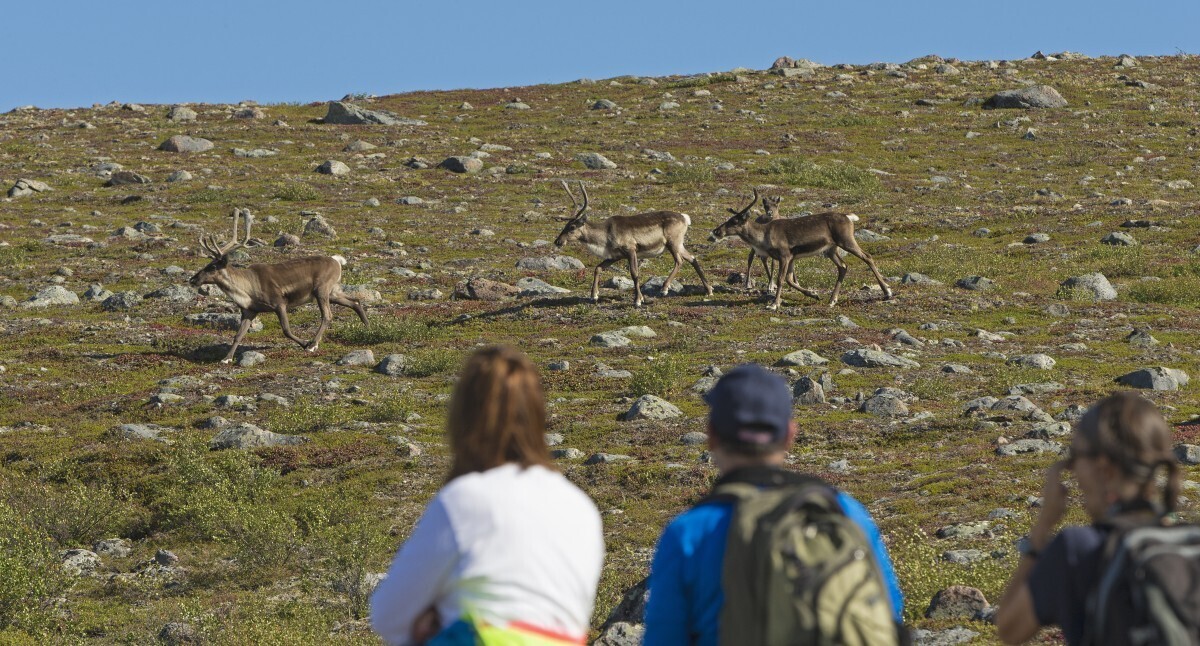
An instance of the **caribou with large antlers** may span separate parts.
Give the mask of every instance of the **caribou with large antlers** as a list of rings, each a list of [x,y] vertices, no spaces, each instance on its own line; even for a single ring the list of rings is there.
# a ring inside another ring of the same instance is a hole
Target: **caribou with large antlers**
[[[709,238],[710,242],[716,242],[726,237],[736,235],[751,247],[748,257],[744,284],[744,288],[748,290],[752,285],[751,275],[755,258],[760,259],[767,277],[769,291],[776,288],[771,266],[768,262],[769,255],[764,244],[766,224],[778,216],[779,197],[763,197],[763,204],[765,211],[764,215],[754,218],[751,210],[758,199],[758,191],[755,187],[753,197],[747,205],[740,209],[726,209],[732,214],[730,218],[711,232]]]
[[[561,219],[568,222],[553,243],[560,248],[569,242],[579,241],[593,254],[602,259],[595,269],[591,292],[592,302],[598,302],[599,277],[600,271],[623,259],[628,261],[630,274],[634,284],[634,305],[640,307],[644,303],[639,282],[639,259],[659,256],[665,251],[670,253],[674,260],[674,265],[663,285],[661,293],[665,296],[683,261],[689,262],[697,273],[708,295],[714,293],[695,257],[684,248],[686,232],[692,221],[687,214],[663,210],[624,216],[612,216],[600,223],[591,223],[587,217],[588,195],[583,183],[579,182],[584,204],[579,203],[564,180],[562,184],[576,210],[572,217]]]
[[[861,260],[869,267],[883,290],[883,298],[889,300],[893,297],[892,291],[872,260],[854,238],[854,222],[858,221],[858,216],[853,214],[827,213],[783,219],[750,219],[751,202],[744,209],[737,211],[724,224],[714,229],[710,239],[718,239],[733,235],[740,237],[754,249],[750,258],[750,265],[754,264],[754,253],[779,260],[779,285],[775,287],[775,299],[769,309],[778,310],[784,295],[784,282],[810,298],[821,298],[817,293],[799,286],[791,265],[799,257],[822,255],[830,259],[838,270],[838,282],[834,282],[833,293],[828,300],[830,308],[838,303],[838,297],[848,269],[841,257],[842,249]]]
[[[342,267],[346,261],[340,256],[307,256],[270,264],[251,264],[248,268],[229,267],[229,254],[249,243],[252,215],[248,209],[234,209],[233,239],[227,243],[219,241],[212,235],[201,235],[200,245],[213,260],[190,279],[190,284],[196,287],[206,284],[217,285],[241,310],[240,325],[232,345],[221,363],[230,363],[254,319],[261,313],[272,312],[277,315],[284,335],[310,352],[316,351],[323,335],[332,320],[331,303],[353,309],[366,327],[368,323],[363,305],[343,294],[340,284]],[[287,309],[307,303],[315,298],[321,313],[321,321],[312,340],[306,343],[290,330]],[[238,241],[238,217],[244,218],[246,232],[242,241]]]

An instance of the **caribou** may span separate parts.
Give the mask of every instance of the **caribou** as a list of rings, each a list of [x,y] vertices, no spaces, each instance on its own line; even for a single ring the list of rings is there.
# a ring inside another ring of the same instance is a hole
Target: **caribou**
[[[639,308],[644,304],[639,281],[639,259],[657,257],[667,250],[674,259],[674,265],[662,286],[661,295],[667,295],[672,282],[684,261],[689,262],[697,273],[708,296],[714,293],[698,261],[684,246],[686,232],[692,221],[687,214],[664,210],[624,216],[612,216],[599,223],[590,222],[586,213],[589,198],[583,183],[579,183],[583,199],[581,206],[564,180],[563,186],[571,200],[575,211],[573,216],[559,219],[567,222],[553,244],[560,248],[569,242],[579,242],[602,261],[595,267],[591,291],[591,301],[599,301],[599,272],[621,260],[627,260],[634,285],[634,305]]]
[[[270,264],[255,263],[245,268],[229,266],[229,254],[251,242],[250,233],[253,216],[248,209],[234,209],[233,239],[226,243],[209,234],[200,236],[200,247],[213,259],[188,281],[195,287],[207,284],[217,285],[241,310],[240,324],[232,345],[221,363],[230,363],[254,319],[261,313],[272,312],[277,315],[283,335],[311,353],[317,350],[322,337],[332,320],[331,303],[354,310],[366,327],[368,322],[363,306],[343,292],[340,285],[342,268],[347,261],[341,256],[307,256]],[[295,335],[289,327],[288,310],[309,302],[316,299],[322,317],[312,341],[306,342]],[[245,232],[243,240],[238,241],[238,217],[244,218]]]
[[[761,258],[771,289],[775,289],[775,297],[770,309],[776,309],[781,305],[784,282],[810,298],[819,299],[819,293],[800,286],[795,279],[793,263],[796,258],[815,255],[825,255],[835,264],[838,274],[829,305],[833,307],[838,301],[841,285],[849,268],[842,258],[843,250],[862,259],[872,271],[880,286],[886,299],[893,298],[893,292],[886,283],[869,255],[860,248],[854,236],[854,222],[859,220],[858,215],[829,212],[798,218],[778,219],[779,197],[763,197],[764,215],[757,218],[752,217],[751,209],[759,197],[756,188],[751,202],[741,209],[727,209],[733,216],[710,233],[710,240],[715,241],[735,234],[752,248],[748,259],[745,288],[751,287],[750,274],[755,257]],[[779,261],[778,284],[773,283],[768,258]]]

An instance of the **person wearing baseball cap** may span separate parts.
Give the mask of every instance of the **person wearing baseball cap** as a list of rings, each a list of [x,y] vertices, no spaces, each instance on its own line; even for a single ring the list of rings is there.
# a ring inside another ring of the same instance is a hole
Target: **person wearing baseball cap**
[[[688,644],[716,645],[721,638],[721,618],[726,596],[722,577],[728,539],[737,501],[717,494],[732,484],[748,484],[763,491],[821,481],[786,468],[786,458],[796,436],[797,427],[793,418],[791,390],[783,378],[755,364],[744,364],[726,373],[703,398],[710,407],[707,432],[710,453],[719,475],[712,494],[676,517],[663,531],[654,554],[649,581],[650,594],[646,609],[644,643],[648,646]],[[901,621],[903,601],[888,554],[878,530],[864,506],[849,495],[820,483],[829,489],[845,516],[862,530],[879,567],[892,616],[897,625]]]

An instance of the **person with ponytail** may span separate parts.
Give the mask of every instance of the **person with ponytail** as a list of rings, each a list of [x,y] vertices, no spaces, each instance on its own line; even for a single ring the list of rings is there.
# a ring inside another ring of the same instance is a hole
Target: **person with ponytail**
[[[1172,431],[1154,403],[1133,392],[1118,392],[1097,402],[1076,422],[1067,457],[1048,468],[1044,478],[1042,507],[1023,547],[1018,567],[1001,600],[995,618],[1000,639],[1011,645],[1029,641],[1043,626],[1060,625],[1068,645],[1126,643],[1121,634],[1097,635],[1087,628],[1089,599],[1100,585],[1116,533],[1123,528],[1169,524],[1179,497],[1182,473],[1173,451]],[[1056,534],[1052,533],[1066,511],[1067,495],[1062,479],[1066,471],[1072,473],[1082,496],[1081,505],[1093,523],[1087,526],[1067,526]]]
[[[604,554],[601,520],[593,501],[553,467],[545,440],[545,404],[539,375],[529,359],[511,347],[495,346],[478,350],[467,360],[452,395],[446,428],[453,461],[445,485],[433,498],[371,598],[371,625],[387,644],[502,644],[518,646],[583,644],[586,639]]]

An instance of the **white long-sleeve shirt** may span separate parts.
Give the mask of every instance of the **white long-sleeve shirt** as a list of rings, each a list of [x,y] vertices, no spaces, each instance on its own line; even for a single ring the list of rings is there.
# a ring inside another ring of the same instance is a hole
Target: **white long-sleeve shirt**
[[[387,575],[371,597],[371,624],[387,644],[411,644],[411,630],[416,617],[434,605],[445,628],[468,613],[475,619],[502,626],[512,622],[521,622],[563,635],[584,637],[587,633],[604,554],[601,518],[591,499],[559,473],[539,466],[524,468],[511,463],[487,471],[460,476],[446,485],[432,500],[406,543],[400,548]]]

